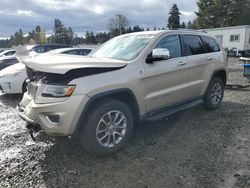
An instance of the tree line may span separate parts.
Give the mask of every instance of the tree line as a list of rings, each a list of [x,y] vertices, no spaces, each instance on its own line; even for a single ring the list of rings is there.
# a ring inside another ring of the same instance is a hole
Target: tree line
[[[22,29],[20,29],[12,35],[8,38],[10,39],[0,40],[0,47],[9,47],[16,46],[20,44],[41,44],[54,43],[75,45],[82,44],[99,44],[104,42],[108,40],[113,37],[117,36],[121,34],[150,30],[179,29],[177,28],[201,29],[221,27],[243,25],[250,25],[250,0],[197,0],[198,11],[194,13],[196,14],[196,18],[185,23],[185,22],[180,23],[180,19],[181,13],[178,8],[177,4],[173,4],[168,14],[168,18],[167,22],[166,27],[159,27],[155,26],[151,29],[147,28],[146,29],[138,25],[130,26],[128,18],[126,16],[119,14],[114,16],[109,19],[107,26],[108,32],[99,32],[95,33],[92,31],[86,31],[85,36],[77,36],[73,31],[71,27],[65,27],[60,19],[55,19],[54,22],[53,34],[47,37],[45,30],[41,26],[37,26],[30,32],[26,35],[24,35]]]

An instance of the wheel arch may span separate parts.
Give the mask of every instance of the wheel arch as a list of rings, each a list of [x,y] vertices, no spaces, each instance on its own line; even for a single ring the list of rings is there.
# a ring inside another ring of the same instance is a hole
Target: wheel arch
[[[118,89],[112,90],[97,94],[91,97],[90,98],[84,107],[82,111],[76,127],[75,132],[79,132],[77,131],[79,130],[87,119],[87,116],[88,114],[98,103],[99,102],[106,99],[116,99],[121,101],[128,105],[131,110],[134,117],[135,122],[137,122],[139,121],[140,113],[139,105],[135,96],[135,95],[130,89],[126,88],[121,88],[123,89]]]
[[[226,85],[227,79],[227,72],[223,69],[219,70],[218,70],[213,73],[211,78],[210,81],[215,77],[219,77],[222,78],[224,85]]]

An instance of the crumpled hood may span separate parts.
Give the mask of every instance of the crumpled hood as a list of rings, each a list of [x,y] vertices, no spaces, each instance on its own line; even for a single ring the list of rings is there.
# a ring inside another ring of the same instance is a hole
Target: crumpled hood
[[[67,55],[63,54],[46,54],[38,56],[32,58],[26,59],[22,61],[26,66],[33,69],[37,71],[43,72],[60,74],[64,74],[71,70],[77,69],[88,68],[119,68],[124,67],[127,63],[124,61],[110,59],[102,58],[98,58],[86,56]]]

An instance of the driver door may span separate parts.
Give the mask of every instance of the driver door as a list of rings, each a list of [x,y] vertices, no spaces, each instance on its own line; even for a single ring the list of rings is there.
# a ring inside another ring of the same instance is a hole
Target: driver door
[[[181,44],[179,35],[169,35],[162,38],[154,48],[164,48],[169,50],[170,54],[169,59],[163,60],[157,60],[150,64],[145,63],[144,88],[145,86],[144,98],[146,106],[146,113],[155,110],[168,106],[172,104],[175,104],[189,98],[188,87],[188,73],[187,58],[182,56]]]

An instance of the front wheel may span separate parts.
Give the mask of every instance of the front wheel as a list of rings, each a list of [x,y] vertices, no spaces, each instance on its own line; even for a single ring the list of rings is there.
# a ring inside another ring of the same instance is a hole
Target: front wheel
[[[223,99],[224,93],[224,88],[225,86],[222,79],[219,77],[214,77],[210,82],[206,93],[204,98],[204,102],[203,105],[206,109],[211,110],[215,109],[219,107]]]
[[[110,155],[116,152],[124,147],[129,140],[132,134],[133,130],[133,116],[131,111],[129,107],[124,103],[118,100],[113,99],[109,99],[99,102],[102,103],[92,108],[92,109],[88,114],[87,120],[85,124],[80,132],[79,136],[80,140],[87,151],[97,156],[105,156]]]

